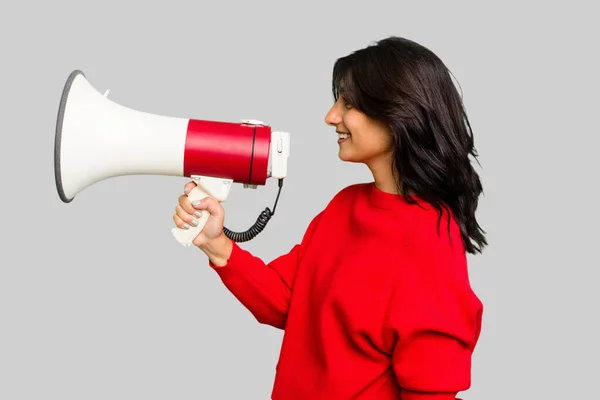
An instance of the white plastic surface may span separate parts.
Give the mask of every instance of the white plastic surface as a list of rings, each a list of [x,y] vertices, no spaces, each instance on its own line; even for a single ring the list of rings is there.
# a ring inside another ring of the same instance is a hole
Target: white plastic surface
[[[263,126],[265,125],[263,121],[252,119],[242,119],[241,122],[245,124],[254,125],[258,125]]]
[[[287,172],[288,160],[290,153],[290,136],[288,132],[273,131],[271,135],[270,158],[269,166],[270,170],[270,177],[277,179],[287,177]]]
[[[133,110],[113,102],[93,87],[83,75],[78,75],[72,83],[66,105],[61,136],[60,163],[63,189],[67,198],[73,198],[78,192],[94,183],[110,177],[134,174],[146,174],[183,176],[184,158],[188,119],[164,116]]]

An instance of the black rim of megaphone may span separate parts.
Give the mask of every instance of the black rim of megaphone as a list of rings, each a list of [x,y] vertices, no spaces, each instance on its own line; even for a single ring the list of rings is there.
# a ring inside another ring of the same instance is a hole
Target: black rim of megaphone
[[[68,97],[72,84],[76,77],[80,75],[85,76],[83,72],[79,70],[74,70],[69,76],[63,89],[58,112],[55,136],[54,163],[56,187],[61,200],[66,203],[72,202],[73,198],[68,198],[65,193],[62,183],[61,166],[60,160],[61,152],[61,142],[63,122]]]

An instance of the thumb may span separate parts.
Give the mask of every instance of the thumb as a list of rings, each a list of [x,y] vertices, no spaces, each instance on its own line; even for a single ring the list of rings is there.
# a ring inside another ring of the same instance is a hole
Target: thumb
[[[215,198],[208,196],[201,200],[192,202],[192,206],[196,209],[201,210],[206,210],[213,216],[217,217],[221,217],[221,207],[219,203]]]

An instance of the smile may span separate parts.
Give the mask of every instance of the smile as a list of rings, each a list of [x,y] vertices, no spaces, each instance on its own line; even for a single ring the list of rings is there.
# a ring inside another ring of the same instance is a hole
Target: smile
[[[342,143],[343,142],[351,136],[350,134],[346,133],[338,133],[338,143]]]

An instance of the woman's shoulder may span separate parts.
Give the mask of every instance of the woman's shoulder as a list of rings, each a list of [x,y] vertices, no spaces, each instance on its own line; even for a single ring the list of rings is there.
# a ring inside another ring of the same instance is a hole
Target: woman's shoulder
[[[352,198],[357,195],[364,193],[366,193],[370,190],[372,183],[354,183],[341,188],[333,197],[330,202],[331,203]]]

